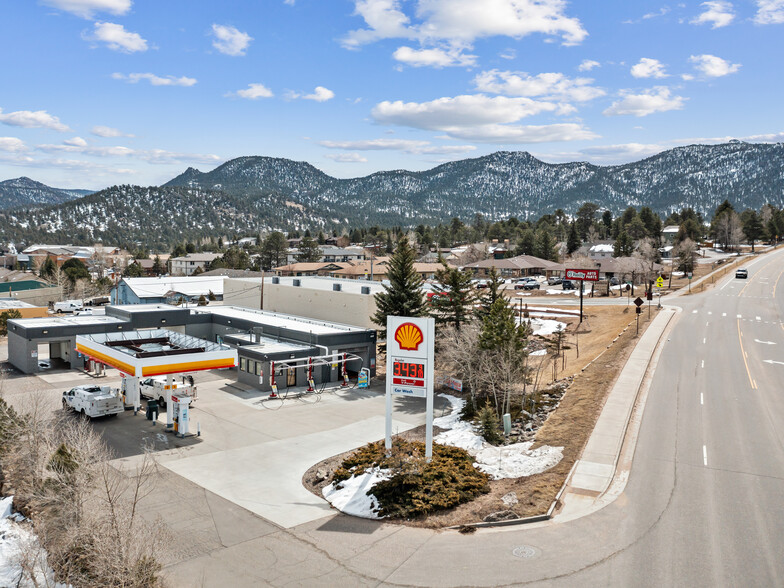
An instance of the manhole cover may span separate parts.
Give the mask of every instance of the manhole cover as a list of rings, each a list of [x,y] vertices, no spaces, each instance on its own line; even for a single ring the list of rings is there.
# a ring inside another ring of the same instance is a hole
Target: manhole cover
[[[512,552],[514,556],[520,558],[525,559],[532,558],[538,555],[538,550],[534,547],[525,545],[514,547]]]

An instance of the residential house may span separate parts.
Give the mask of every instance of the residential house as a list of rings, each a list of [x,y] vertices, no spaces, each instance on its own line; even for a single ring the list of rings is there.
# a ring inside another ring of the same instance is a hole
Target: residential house
[[[199,268],[203,271],[207,270],[210,263],[221,255],[213,253],[190,253],[184,256],[169,259],[170,273],[175,276],[190,276]]]
[[[197,302],[202,295],[206,298],[214,297],[218,301],[222,300],[223,294],[224,277],[220,276],[207,277],[203,276],[160,276],[162,277],[122,278],[111,293],[112,304],[157,304],[177,302],[181,299],[187,302]]]
[[[346,263],[322,262],[297,262],[278,267],[272,270],[277,276],[324,276],[329,275],[333,272],[350,266],[352,264]]]
[[[669,244],[673,244],[674,241],[680,229],[679,225],[667,225],[662,230],[662,236],[665,241]]]
[[[473,270],[478,276],[487,277],[493,267],[503,277],[515,278],[524,276],[535,275],[544,275],[548,276],[559,275],[564,271],[564,265],[537,257],[525,255],[512,257],[500,259],[489,259],[469,264],[464,268]]]

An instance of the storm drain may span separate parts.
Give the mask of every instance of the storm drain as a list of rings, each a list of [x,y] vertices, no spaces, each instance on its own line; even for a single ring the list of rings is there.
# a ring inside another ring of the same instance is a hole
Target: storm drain
[[[512,554],[516,557],[523,559],[527,559],[535,557],[539,554],[539,550],[534,547],[525,545],[521,545],[514,548]]]

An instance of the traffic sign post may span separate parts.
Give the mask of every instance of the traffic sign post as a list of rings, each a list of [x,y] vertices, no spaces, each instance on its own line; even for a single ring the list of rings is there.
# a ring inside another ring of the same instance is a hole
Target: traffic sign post
[[[434,318],[387,316],[386,410],[385,445],[388,454],[392,449],[392,395],[426,398],[426,458],[428,462],[432,458],[433,426],[434,353],[435,323]]]
[[[570,280],[576,280],[580,282],[580,318],[579,322],[582,323],[583,319],[583,299],[584,281],[598,281],[599,277],[599,269],[565,269],[565,279]]]
[[[642,312],[641,307],[644,303],[643,299],[639,297],[633,301],[636,307],[635,312],[636,310],[636,334],[639,334],[639,316]]]

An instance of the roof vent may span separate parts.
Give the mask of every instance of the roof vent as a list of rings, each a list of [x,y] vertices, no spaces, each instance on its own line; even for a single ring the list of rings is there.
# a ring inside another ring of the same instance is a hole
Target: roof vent
[[[300,287],[301,283],[301,280],[297,279],[293,279],[293,281],[292,283],[294,287]]]
[[[362,286],[361,289],[361,293],[365,295],[369,295],[370,293],[370,287],[368,286]]]
[[[337,283],[334,283],[333,286],[333,291],[341,291],[341,284]]]
[[[278,276],[274,276],[276,277],[272,277],[272,284],[279,284],[280,282],[280,280]]]

